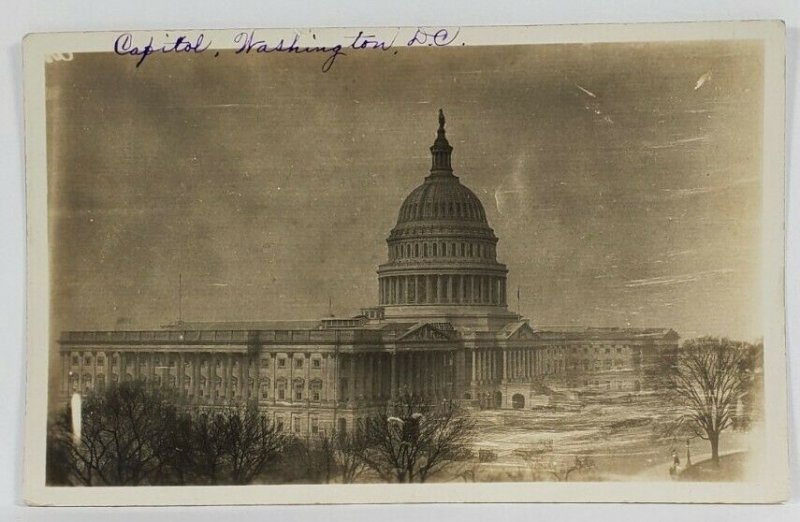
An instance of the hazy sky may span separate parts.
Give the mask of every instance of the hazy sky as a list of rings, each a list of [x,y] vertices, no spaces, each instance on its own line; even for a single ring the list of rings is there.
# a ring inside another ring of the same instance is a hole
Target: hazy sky
[[[535,325],[662,326],[675,328],[684,338],[708,333],[750,339],[760,336],[759,271],[762,76],[761,48],[754,43],[702,43],[565,45],[368,51],[341,56],[327,75],[320,72],[321,56],[152,56],[137,70],[131,60],[109,54],[87,54],[48,66],[48,120],[55,329],[151,328],[178,319],[178,273],[183,273],[183,320],[314,319],[326,314],[330,295],[335,315],[348,315],[377,302],[377,265],[386,259],[386,239],[403,199],[427,176],[439,107],[444,108],[456,175],[480,197],[498,238],[498,259],[508,265],[511,308],[516,309],[516,287],[521,287],[521,311]]]

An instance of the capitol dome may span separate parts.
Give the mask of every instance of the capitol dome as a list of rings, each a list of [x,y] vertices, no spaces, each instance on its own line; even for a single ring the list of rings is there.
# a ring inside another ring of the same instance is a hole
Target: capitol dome
[[[510,320],[506,299],[506,266],[496,260],[497,238],[489,225],[484,208],[479,198],[454,175],[451,164],[452,147],[446,139],[444,115],[440,109],[437,136],[431,148],[432,160],[430,172],[422,184],[411,192],[400,207],[397,223],[387,238],[388,261],[379,266],[379,303],[384,308],[386,317],[420,320],[433,320],[474,325],[476,317],[483,326],[490,326],[488,318],[494,317],[501,322]]]
[[[429,176],[424,183],[411,192],[401,206],[398,217],[398,224],[431,220],[450,220],[480,222],[488,225],[483,207],[477,196],[468,188],[460,183],[457,177],[451,174],[447,176]]]

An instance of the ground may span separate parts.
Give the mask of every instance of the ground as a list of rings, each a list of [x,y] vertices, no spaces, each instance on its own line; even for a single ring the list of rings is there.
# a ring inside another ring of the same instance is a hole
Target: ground
[[[652,394],[627,395],[619,394],[614,396],[600,396],[585,399],[583,407],[571,409],[542,408],[533,410],[490,410],[474,411],[480,434],[474,448],[476,460],[455,467],[447,480],[566,480],[670,480],[669,470],[674,449],[679,455],[681,468],[685,467],[686,451],[685,440],[673,441],[659,437],[660,429],[669,419],[670,409],[663,397]],[[706,441],[694,437],[689,447],[694,463],[708,457],[711,448]],[[739,433],[725,432],[721,440],[722,453],[726,453],[740,449],[742,437]]]

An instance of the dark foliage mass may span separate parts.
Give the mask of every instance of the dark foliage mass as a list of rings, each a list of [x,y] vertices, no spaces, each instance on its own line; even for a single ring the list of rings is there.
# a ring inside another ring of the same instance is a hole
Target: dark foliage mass
[[[48,447],[48,481],[55,484],[100,485],[248,484],[275,460],[287,443],[287,438],[253,407],[245,406],[194,414],[184,411],[170,395],[146,387],[143,383],[133,382],[111,387],[103,393],[93,394],[83,400],[79,435],[73,432],[72,411],[68,407],[50,428]]]
[[[468,446],[474,434],[474,426],[470,418],[453,402],[430,405],[414,397],[406,396],[347,433],[330,432],[301,437],[279,431],[254,404],[204,411],[186,409],[176,397],[138,382],[127,382],[85,397],[81,405],[79,434],[74,432],[72,409],[66,408],[51,425],[48,434],[47,475],[49,484],[94,486],[177,485],[187,484],[204,485],[268,483],[353,483],[371,473],[373,479],[402,482],[423,482],[448,466],[469,456]]]

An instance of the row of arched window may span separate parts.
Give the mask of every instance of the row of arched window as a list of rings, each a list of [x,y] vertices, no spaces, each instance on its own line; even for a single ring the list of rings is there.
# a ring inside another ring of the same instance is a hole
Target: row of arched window
[[[402,207],[399,221],[407,221],[419,218],[464,218],[476,220],[484,220],[485,216],[478,202],[474,204],[449,201],[432,202],[428,201],[423,205],[416,203],[407,204]]]
[[[440,241],[438,242],[411,242],[392,245],[389,249],[390,259],[445,257],[478,258],[489,259],[495,259],[495,246],[481,243],[463,242],[452,242]]]
[[[98,390],[104,389],[106,384],[105,374],[99,374],[94,379],[91,373],[85,373],[81,376],[75,372],[70,378],[72,392]],[[261,378],[259,389],[259,396],[262,400],[271,398],[273,393],[278,400],[288,400],[288,379],[280,377],[275,380],[275,389],[272,390],[270,378]],[[142,376],[142,382],[158,387],[166,386],[170,388],[175,388],[177,384],[177,376],[169,375],[164,379],[158,374],[149,379]],[[306,399],[305,380],[299,377],[292,380],[292,400],[302,400]],[[321,401],[323,384],[321,379],[313,379],[309,383],[308,390],[310,401]],[[184,393],[189,395],[192,388],[192,378],[185,374],[183,382]],[[238,378],[233,376],[229,383],[235,397],[239,382]],[[214,387],[218,392],[223,384],[222,378],[218,376],[212,379]],[[209,380],[204,376],[199,376],[198,385],[203,389],[207,388]],[[251,391],[256,381],[252,378],[248,378],[246,382]],[[120,380],[118,374],[111,374],[111,383],[116,383]],[[133,381],[133,376],[126,373],[124,381]],[[200,391],[200,397],[207,395]]]

